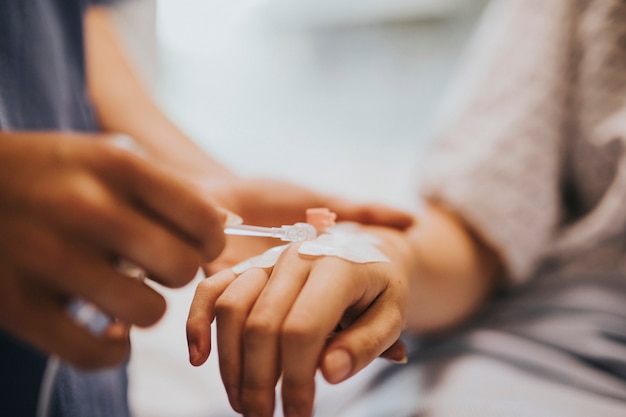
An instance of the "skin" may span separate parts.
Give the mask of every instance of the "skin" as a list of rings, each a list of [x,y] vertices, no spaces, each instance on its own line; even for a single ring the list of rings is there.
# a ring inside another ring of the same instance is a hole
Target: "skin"
[[[461,323],[477,311],[497,284],[499,264],[497,255],[485,245],[454,215],[433,203],[421,215],[419,223],[405,231],[376,227],[364,228],[367,232],[378,236],[383,242],[381,249],[390,259],[391,263],[356,264],[334,257],[312,258],[298,254],[295,246],[288,249],[273,268],[249,270],[237,277],[229,270],[221,271],[198,285],[188,318],[187,327],[191,364],[198,366],[205,362],[211,349],[211,323],[215,320],[217,327],[217,343],[221,373],[232,408],[248,417],[271,417],[275,411],[275,385],[282,377],[282,405],[286,417],[312,416],[315,391],[314,376],[319,369],[329,383],[338,383],[352,376],[385,351],[387,356],[401,361],[404,351],[396,342],[402,331],[424,334],[445,331]]]
[[[127,331],[122,323],[147,326],[156,322],[166,309],[164,299],[145,284],[127,277],[114,268],[117,259],[126,259],[147,270],[151,278],[169,287],[178,287],[190,282],[201,264],[216,257],[223,248],[222,219],[208,199],[199,194],[187,183],[175,181],[165,172],[135,155],[111,145],[103,138],[67,134],[17,133],[0,133],[0,188],[2,195],[0,202],[0,300],[0,324],[11,333],[45,351],[53,353],[83,368],[106,366],[121,362],[128,353]],[[80,298],[94,303],[111,316],[120,319],[103,337],[92,336],[66,315],[66,302],[73,298]]]
[[[249,180],[238,177],[204,152],[162,113],[132,70],[117,39],[112,21],[106,8],[92,6],[85,18],[85,48],[88,89],[102,132],[89,135],[66,132],[0,132],[0,314],[0,327],[24,342],[82,368],[91,369],[113,366],[124,361],[129,353],[129,329],[131,325],[148,326],[158,321],[165,311],[165,300],[149,286],[123,275],[115,266],[120,259],[131,261],[146,270],[150,279],[169,287],[180,287],[190,282],[202,265],[209,268],[224,248],[225,240],[222,230],[223,215],[216,207],[226,207],[259,224],[283,224],[303,213],[304,208],[327,203],[349,216],[403,226],[410,223],[410,218],[398,211],[372,206],[354,207],[346,202],[274,180]],[[67,302],[77,298],[92,302],[115,320],[102,335],[94,336],[67,315]],[[139,154],[123,150],[112,144],[112,137],[121,133],[131,136],[140,150]],[[238,261],[234,251],[226,250],[217,262],[217,266]],[[269,246],[265,244],[248,246],[239,256],[248,256]],[[282,194],[288,186],[294,198]]]

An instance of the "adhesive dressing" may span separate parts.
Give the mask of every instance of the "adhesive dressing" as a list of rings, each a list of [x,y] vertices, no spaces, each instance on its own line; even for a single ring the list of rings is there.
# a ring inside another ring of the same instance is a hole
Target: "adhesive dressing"
[[[234,266],[232,270],[237,276],[248,270],[254,268],[268,268],[273,267],[276,263],[279,257],[282,253],[289,245],[283,245],[275,247],[268,250],[262,254],[251,258],[240,263]]]
[[[342,223],[328,229],[315,239],[301,242],[297,253],[310,256],[334,256],[355,263],[390,262],[389,258],[380,251],[377,247],[381,242],[378,238],[372,235],[360,232],[357,223]],[[232,268],[233,272],[238,275],[252,268],[269,268],[274,266],[282,253],[289,245],[283,245],[269,249],[264,253],[242,262]]]

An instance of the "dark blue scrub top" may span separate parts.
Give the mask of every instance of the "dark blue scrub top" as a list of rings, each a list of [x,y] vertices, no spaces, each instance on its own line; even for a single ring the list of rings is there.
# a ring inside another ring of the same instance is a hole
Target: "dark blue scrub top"
[[[93,111],[86,93],[82,19],[84,13],[90,4],[111,3],[115,0],[0,0],[0,128],[4,130],[39,130],[44,129],[93,131],[97,127]]]
[[[97,131],[98,125],[86,91],[82,19],[87,8],[92,4],[111,3],[115,0],[0,0],[0,130],[46,130]],[[98,415],[127,416],[125,372],[122,368],[101,373],[82,373],[65,366],[59,376],[59,387],[56,392],[55,415],[88,417]],[[0,330],[0,416],[21,417],[35,416],[39,386],[46,359],[45,355],[20,343]],[[111,408],[103,410],[98,403],[112,403]]]

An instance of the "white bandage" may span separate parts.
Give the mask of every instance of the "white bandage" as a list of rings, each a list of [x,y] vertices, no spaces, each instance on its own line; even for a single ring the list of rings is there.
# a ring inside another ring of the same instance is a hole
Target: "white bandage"
[[[289,245],[283,245],[281,246],[273,247],[262,254],[251,258],[238,264],[231,269],[236,275],[238,275],[252,268],[268,268],[273,267],[276,263],[280,255]]]
[[[329,229],[315,239],[302,242],[298,249],[298,253],[311,256],[332,256],[344,259],[354,263],[391,262],[376,246],[381,243],[379,239],[371,235],[359,232],[358,226],[352,223],[343,223]],[[282,245],[271,249],[260,255],[249,259],[232,268],[233,272],[238,275],[252,268],[269,268],[274,266],[282,253],[289,245]]]

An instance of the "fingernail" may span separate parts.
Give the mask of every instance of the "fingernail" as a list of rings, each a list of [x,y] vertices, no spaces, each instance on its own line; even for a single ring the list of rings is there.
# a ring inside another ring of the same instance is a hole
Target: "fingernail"
[[[391,362],[397,364],[404,364],[408,363],[408,358],[405,354],[402,358],[398,359],[387,359]]]
[[[342,381],[350,375],[353,366],[351,357],[345,349],[337,349],[327,355],[324,362],[328,382],[333,383],[337,383]]]
[[[238,215],[224,208],[218,206],[217,211],[224,216],[225,216],[225,219],[223,223],[224,227],[234,226],[236,225],[240,225],[243,223],[243,219]]]

